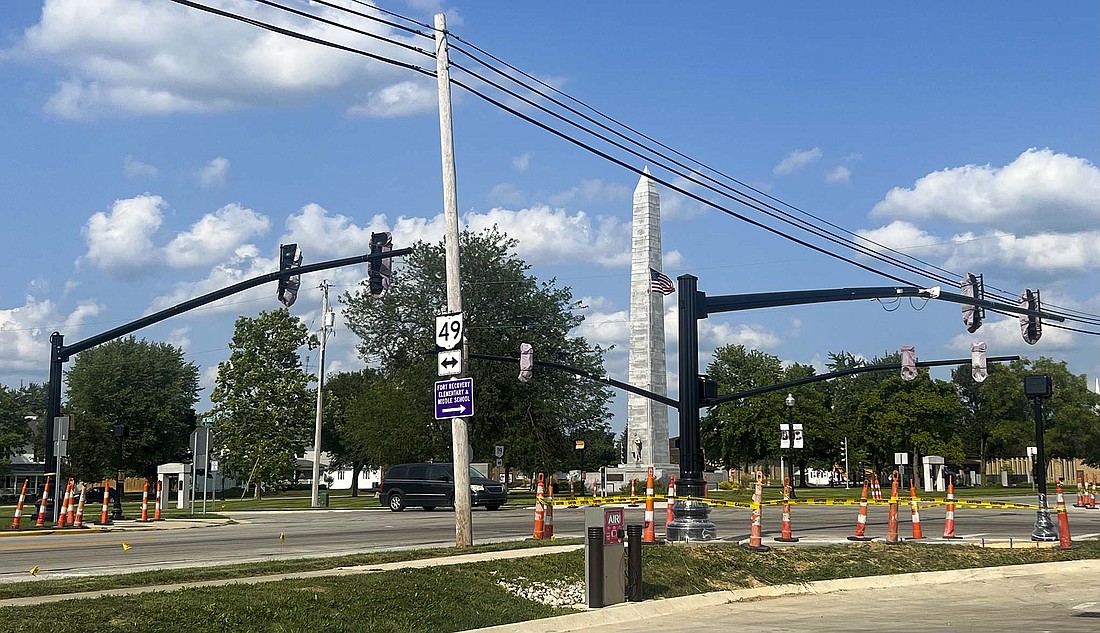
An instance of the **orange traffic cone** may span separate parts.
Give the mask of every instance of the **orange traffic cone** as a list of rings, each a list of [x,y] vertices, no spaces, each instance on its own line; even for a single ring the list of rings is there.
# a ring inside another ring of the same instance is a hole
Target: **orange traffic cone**
[[[143,491],[141,507],[141,513],[139,522],[151,522],[148,516],[148,501],[149,485],[147,479],[143,486]]]
[[[1096,475],[1092,475],[1091,479],[1092,479],[1089,490],[1089,509],[1097,509],[1096,502],[1096,496],[1095,492],[1096,484]]]
[[[630,502],[627,507],[638,507],[635,485],[636,481],[635,479],[632,479],[630,485]]]
[[[546,508],[544,520],[544,535],[546,539],[554,539],[553,511],[554,511],[553,495],[555,478],[551,475],[547,489],[547,495]]]
[[[865,536],[865,532],[867,519],[868,497],[871,480],[865,477],[861,497],[857,521],[856,531],[854,535],[846,538],[851,541],[869,541],[873,538]]]
[[[71,497],[71,492],[73,483],[71,478],[66,486],[64,493],[59,498],[60,503],[58,519],[55,525],[56,528],[65,528],[67,521],[67,513],[68,507]]]
[[[575,497],[574,482],[572,479],[569,479],[569,483],[570,497],[569,501],[568,508],[578,508],[577,502]]]
[[[872,498],[877,501],[882,501],[882,493],[880,483],[877,474],[872,475]]]
[[[891,544],[898,544],[901,542],[898,535],[898,501],[899,479],[899,473],[895,470],[892,477],[892,481],[891,496],[889,502],[889,513],[886,543]]]
[[[42,497],[41,497],[39,510],[36,522],[36,527],[44,527],[47,503],[49,496],[49,492],[51,480],[50,476],[47,476],[44,486]]]
[[[77,495],[75,479],[70,478],[69,483],[69,490],[70,488],[69,499],[67,509],[67,521],[70,527],[74,527],[75,517],[75,510]]]
[[[654,472],[652,467],[648,467],[647,482],[644,518],[644,526],[642,538],[643,543],[656,543],[654,519]]]
[[[923,534],[921,525],[917,499],[917,495],[914,482],[911,480],[910,492],[911,496],[910,503],[911,509],[912,531],[912,539],[919,539],[923,538]]]
[[[160,521],[164,520],[161,515],[163,507],[162,494],[162,483],[158,478],[156,493],[156,498],[154,512],[154,521]]]
[[[763,477],[762,473],[758,471],[756,475],[757,479],[751,506],[753,510],[750,537],[748,544],[741,544],[744,548],[759,552],[764,552],[770,550],[770,547],[762,544],[761,530],[762,512],[762,499]]]
[[[1068,549],[1072,548],[1072,542],[1068,520],[1067,510],[1064,500],[1061,482],[1058,482],[1056,486],[1058,523],[1059,545],[1061,549]]]
[[[544,496],[545,492],[544,483],[544,476],[541,472],[538,477],[536,492],[535,519],[533,535],[533,539],[540,540],[545,538],[545,501]]]
[[[100,521],[95,525],[112,525],[113,523],[110,518],[108,513],[110,486],[110,482],[105,480],[104,486],[101,515]]]
[[[13,530],[18,530],[20,527],[20,522],[22,514],[22,509],[25,502],[26,494],[29,483],[29,478],[24,482],[17,504],[11,528]]]
[[[75,528],[83,528],[83,517],[86,499],[86,493],[87,485],[81,485],[81,489],[79,497],[79,500],[75,516],[73,526]]]
[[[946,539],[959,539],[960,537],[955,535],[954,529],[955,525],[955,502],[953,486],[953,476],[948,476],[948,488],[946,504],[946,509],[943,538]]]
[[[1087,492],[1085,492],[1084,479],[1084,474],[1079,472],[1076,479],[1076,502],[1072,505],[1075,507],[1087,507]]]
[[[800,540],[792,536],[790,517],[790,494],[791,486],[789,477],[784,477],[783,507],[781,529],[781,536],[773,538],[776,542],[797,542]]]
[[[666,508],[666,529],[665,533],[667,539],[668,527],[674,520],[674,512],[673,512],[676,499],[675,477],[671,475],[668,486]]]

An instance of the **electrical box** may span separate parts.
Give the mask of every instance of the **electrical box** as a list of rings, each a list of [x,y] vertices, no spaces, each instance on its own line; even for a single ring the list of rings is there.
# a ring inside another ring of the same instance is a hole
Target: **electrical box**
[[[602,587],[603,593],[602,600],[595,601],[604,606],[625,602],[626,597],[625,593],[626,571],[625,548],[626,527],[625,520],[625,507],[586,507],[585,512],[585,526],[587,534],[589,528],[603,528],[603,541],[601,551],[596,551],[586,543],[585,553],[586,591],[591,592],[594,587]],[[591,556],[601,556],[603,574],[601,579],[588,578],[591,567],[589,563]],[[588,603],[593,604],[592,596],[588,596]]]

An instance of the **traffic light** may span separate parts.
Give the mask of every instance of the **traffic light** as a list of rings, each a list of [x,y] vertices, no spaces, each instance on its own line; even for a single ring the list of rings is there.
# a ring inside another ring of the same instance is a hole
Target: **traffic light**
[[[918,371],[916,365],[916,355],[914,346],[903,346],[901,349],[901,376],[903,380],[909,381],[914,379],[918,376]]]
[[[982,342],[972,343],[972,377],[975,382],[983,382],[986,378],[988,374],[986,364],[986,343]]]
[[[279,277],[277,297],[288,308],[294,305],[300,285],[300,274],[286,277]],[[296,244],[285,244],[280,246],[279,272],[299,267],[302,261],[302,253]]]
[[[1023,340],[1030,345],[1034,345],[1040,338],[1042,333],[1041,326],[1041,320],[1037,314],[1021,314],[1019,318]],[[1039,291],[1033,291],[1026,289],[1020,294],[1019,308],[1027,310],[1032,313],[1038,312],[1041,305]]]
[[[520,381],[526,383],[532,378],[533,372],[533,348],[531,344],[527,343],[521,343],[520,348],[519,364],[520,372],[518,378]]]
[[[966,326],[969,333],[975,333],[980,327],[984,318],[984,308],[971,304],[963,304],[962,309],[963,321]],[[980,299],[984,297],[983,277],[968,273],[960,286],[962,294],[967,297]]]
[[[369,260],[369,290],[372,297],[379,298],[384,295],[390,284],[391,272],[391,258],[379,258]],[[372,233],[370,243],[370,256],[387,253],[392,250],[392,234],[388,232]]]
[[[845,438],[841,441],[840,445],[842,456],[842,460],[847,464],[848,454],[848,447],[847,438]]]

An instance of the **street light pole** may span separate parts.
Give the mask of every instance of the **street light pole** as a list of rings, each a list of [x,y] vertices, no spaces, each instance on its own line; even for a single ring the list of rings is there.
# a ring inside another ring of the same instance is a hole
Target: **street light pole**
[[[788,393],[786,397],[785,402],[787,409],[787,422],[788,430],[791,435],[791,441],[789,446],[793,447],[794,443],[793,438],[793,409],[795,404],[795,400],[792,394]],[[795,481],[795,473],[793,457],[793,448],[788,448],[788,466],[791,484],[790,489],[790,498],[796,498],[795,490],[796,486]]]

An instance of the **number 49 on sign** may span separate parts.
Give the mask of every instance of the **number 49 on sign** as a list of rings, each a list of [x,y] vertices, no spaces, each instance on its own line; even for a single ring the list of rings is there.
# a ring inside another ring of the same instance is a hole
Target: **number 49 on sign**
[[[463,338],[464,321],[462,312],[447,314],[436,316],[435,341],[437,348],[444,350],[456,349],[461,345]]]

